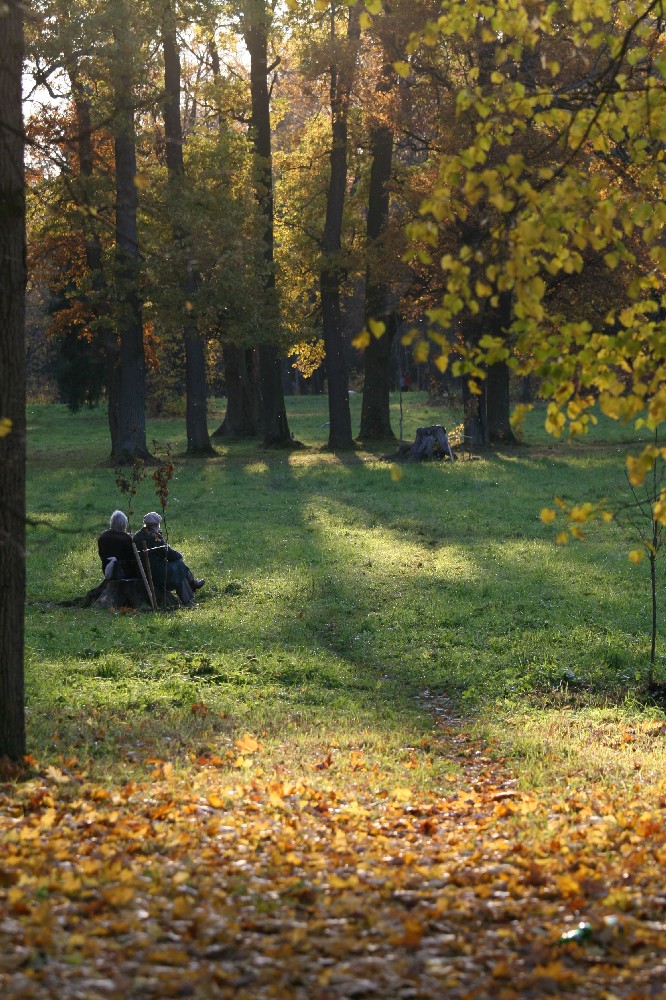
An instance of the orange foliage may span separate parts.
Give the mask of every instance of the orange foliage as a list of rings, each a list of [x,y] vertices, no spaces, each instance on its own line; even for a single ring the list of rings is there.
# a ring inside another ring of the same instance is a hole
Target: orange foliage
[[[645,997],[663,991],[664,973],[656,961],[663,939],[663,863],[666,858],[666,782],[650,791],[637,783],[632,797],[605,783],[563,792],[561,797],[520,789],[512,772],[489,746],[472,740],[456,722],[423,748],[408,748],[411,761],[436,750],[457,765],[437,795],[405,787],[379,791],[360,751],[344,753],[334,746],[308,769],[312,779],[285,775],[282,764],[271,769],[259,739],[247,732],[221,753],[193,754],[187,768],[153,758],[151,779],[112,787],[95,785],[71,758],[41,769],[33,758],[22,783],[12,773],[0,790],[0,920],[5,946],[0,955],[0,990],[3,996],[182,996],[237,998],[440,997]],[[222,772],[238,775],[225,785]]]

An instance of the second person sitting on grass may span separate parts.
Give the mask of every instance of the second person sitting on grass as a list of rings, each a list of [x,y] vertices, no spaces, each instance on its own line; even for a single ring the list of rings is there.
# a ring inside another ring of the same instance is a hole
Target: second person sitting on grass
[[[154,586],[158,594],[170,590],[175,590],[182,604],[190,608],[194,603],[194,593],[204,585],[205,579],[196,579],[179,552],[167,544],[161,532],[162,516],[155,512],[148,512],[143,519],[143,527],[132,537],[140,553],[145,543],[148,550],[150,568]]]

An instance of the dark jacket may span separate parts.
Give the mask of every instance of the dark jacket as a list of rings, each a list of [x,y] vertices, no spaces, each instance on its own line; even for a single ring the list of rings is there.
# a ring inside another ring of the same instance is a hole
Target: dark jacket
[[[114,577],[119,578],[136,578],[139,574],[132,545],[132,537],[129,533],[107,529],[98,537],[98,550],[102,565],[102,571],[106,571],[107,561],[114,556],[118,561]]]
[[[191,576],[179,552],[167,544],[159,531],[148,527],[144,525],[132,538],[140,554],[141,554],[144,542],[149,550],[148,555],[154,586],[162,590],[177,588],[183,579]]]

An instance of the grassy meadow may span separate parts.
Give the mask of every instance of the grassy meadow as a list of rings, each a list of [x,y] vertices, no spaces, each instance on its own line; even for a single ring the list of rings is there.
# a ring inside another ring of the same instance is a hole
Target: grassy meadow
[[[289,426],[304,448],[267,452],[256,443],[216,442],[218,455],[207,461],[185,459],[183,419],[149,420],[147,439],[172,448],[177,462],[168,511],[169,540],[206,581],[195,609],[170,613],[114,613],[80,608],[74,603],[102,579],[95,541],[115,507],[128,510],[108,461],[108,429],[103,409],[71,415],[60,405],[30,405],[28,412],[28,586],[26,620],[27,707],[30,751],[42,761],[76,757],[103,779],[161,758],[184,770],[195,756],[229,750],[245,731],[263,740],[265,768],[310,769],[334,747],[364,753],[367,780],[394,782],[409,760],[408,781],[432,788],[456,770],[455,761],[428,751],[437,713],[465,718],[520,763],[524,782],[583,778],[589,772],[645,773],[663,771],[662,741],[649,736],[664,713],[646,701],[651,603],[647,563],[633,567],[626,555],[636,540],[622,524],[590,525],[586,542],[555,546],[556,527],[542,524],[538,513],[556,494],[572,502],[625,496],[624,459],[637,435],[603,422],[584,440],[556,442],[545,435],[538,412],[527,421],[524,444],[457,462],[401,465],[402,478],[393,478],[387,456],[397,445],[334,456],[325,450],[327,406],[324,396],[288,399]],[[402,438],[412,441],[416,427],[436,421],[455,428],[461,415],[430,404],[425,393],[403,396]],[[141,483],[130,518],[134,531],[145,511],[160,508],[150,476]],[[664,625],[659,631],[655,679],[664,680]],[[354,427],[358,427],[360,396],[352,397]],[[210,413],[211,431],[223,417],[221,406]],[[396,435],[402,422],[396,396],[393,417]],[[659,588],[663,595],[664,564],[659,565]]]

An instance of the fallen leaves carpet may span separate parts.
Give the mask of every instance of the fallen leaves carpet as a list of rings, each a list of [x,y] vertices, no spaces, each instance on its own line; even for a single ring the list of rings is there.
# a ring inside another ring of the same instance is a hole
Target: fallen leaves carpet
[[[636,787],[634,797],[602,785],[555,794],[521,791],[514,775],[492,748],[476,742],[454,721],[439,737],[460,770],[435,793],[419,793],[408,785],[373,791],[371,776],[359,768],[359,781],[336,786],[333,762],[305,777],[273,773],[222,781],[224,761],[205,754],[184,770],[156,761],[151,779],[115,787],[93,783],[73,762],[42,768],[35,762],[28,777],[0,785],[0,995],[4,998],[201,998],[337,1000],[341,998],[631,998],[660,997],[666,993],[664,861],[666,856],[663,789]]]

